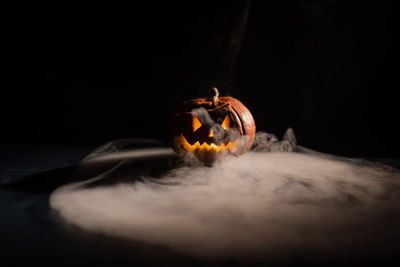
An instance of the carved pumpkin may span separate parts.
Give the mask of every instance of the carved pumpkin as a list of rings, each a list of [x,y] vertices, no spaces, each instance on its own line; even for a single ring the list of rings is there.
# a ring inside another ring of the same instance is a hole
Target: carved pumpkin
[[[250,149],[254,140],[255,132],[255,123],[253,117],[248,109],[237,99],[230,97],[220,97],[217,89],[213,88],[214,95],[212,97],[189,100],[182,104],[181,108],[173,114],[170,122],[169,133],[171,143],[174,150],[180,155],[192,154],[207,165],[211,165],[214,160],[220,155],[229,154],[238,155],[243,153]]]

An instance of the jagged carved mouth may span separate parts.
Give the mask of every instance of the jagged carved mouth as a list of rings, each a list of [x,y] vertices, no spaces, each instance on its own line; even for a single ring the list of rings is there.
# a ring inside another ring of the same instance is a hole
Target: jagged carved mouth
[[[228,150],[233,153],[235,150],[239,140],[236,140],[232,142],[228,142],[227,144],[222,143],[221,145],[217,145],[213,143],[209,144],[205,142],[204,141],[201,145],[199,141],[196,142],[192,145],[188,142],[187,141],[183,134],[176,138],[180,139],[176,141],[178,141],[184,148],[185,150],[189,152],[204,151],[213,151],[217,152],[221,151]]]

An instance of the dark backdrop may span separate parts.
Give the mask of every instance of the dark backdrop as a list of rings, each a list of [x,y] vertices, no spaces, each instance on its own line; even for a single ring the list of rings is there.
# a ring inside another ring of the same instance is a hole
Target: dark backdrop
[[[230,94],[245,103],[254,115],[258,130],[275,133],[280,137],[289,125],[294,129],[300,144],[320,151],[354,156],[397,157],[400,146],[398,124],[398,67],[397,31],[395,24],[397,14],[396,1],[282,0],[268,1],[185,1],[190,3],[171,1],[150,1],[140,4],[134,2],[129,6],[87,6],[71,5],[21,6],[10,9],[3,42],[11,45],[2,52],[11,60],[6,65],[6,79],[2,81],[1,143],[70,144],[98,145],[118,138],[137,137],[157,138],[166,141],[166,131],[169,114],[184,100],[207,95],[211,86],[218,86],[222,94]]]

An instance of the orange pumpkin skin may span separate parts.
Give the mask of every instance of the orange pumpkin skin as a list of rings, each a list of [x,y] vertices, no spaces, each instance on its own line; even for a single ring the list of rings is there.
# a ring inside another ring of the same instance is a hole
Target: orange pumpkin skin
[[[245,105],[235,98],[227,96],[223,97],[218,97],[219,94],[217,89],[213,88],[215,93],[214,97],[202,98],[195,99],[184,102],[180,108],[172,114],[170,121],[169,132],[169,137],[172,148],[180,155],[191,153],[199,159],[209,165],[221,154],[228,154],[239,155],[244,153],[250,149],[254,141],[256,129],[254,120],[252,115]]]

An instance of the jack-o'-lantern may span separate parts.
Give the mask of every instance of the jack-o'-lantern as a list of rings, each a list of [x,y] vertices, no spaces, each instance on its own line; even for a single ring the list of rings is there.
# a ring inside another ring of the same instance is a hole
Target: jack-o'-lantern
[[[181,156],[191,154],[207,165],[211,165],[215,159],[222,155],[230,154],[237,155],[244,153],[251,148],[255,135],[255,123],[253,117],[248,109],[238,100],[230,96],[220,97],[217,89],[213,88],[213,95],[207,98],[200,98],[187,101],[183,103],[180,109],[173,113],[170,121],[169,136],[173,149]]]

